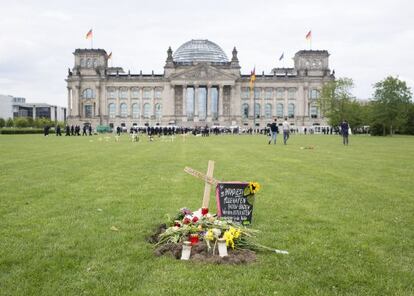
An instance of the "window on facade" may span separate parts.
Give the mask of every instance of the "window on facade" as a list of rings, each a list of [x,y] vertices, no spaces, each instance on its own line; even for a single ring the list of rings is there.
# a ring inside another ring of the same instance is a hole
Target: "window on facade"
[[[109,118],[115,118],[116,114],[116,108],[114,103],[112,103],[108,105],[108,112]]]
[[[254,88],[254,98],[258,99],[256,98],[261,98],[261,88]]]
[[[162,93],[162,88],[155,88],[155,91],[154,95],[156,99],[161,99]]]
[[[93,59],[93,66],[95,69],[98,65],[98,63],[97,59]]]
[[[120,88],[119,93],[120,98],[123,99],[127,99],[128,95],[128,91],[127,88]]]
[[[247,119],[249,114],[249,105],[246,103],[245,102],[242,106],[242,117],[243,119]]]
[[[126,103],[122,103],[121,105],[120,103],[120,116],[123,117],[127,117],[128,114],[127,105]]]
[[[91,118],[92,116],[92,105],[85,105],[84,108],[84,113],[86,118]]]
[[[85,59],[81,58],[80,61],[80,65],[81,67],[85,67]]]
[[[198,92],[198,112],[198,116],[200,120],[206,120],[207,106],[207,89],[204,87],[199,87]]]
[[[134,103],[134,105],[133,103],[131,107],[132,111],[132,117],[135,118],[139,118],[140,112],[139,108],[139,104],[138,103]]]
[[[143,98],[146,99],[151,99],[151,95],[152,89],[150,88],[144,88],[143,91]]]
[[[272,88],[266,88],[265,93],[265,99],[272,99],[272,96],[273,92]]]
[[[310,108],[310,114],[311,118],[317,118],[318,116],[318,109],[316,105],[311,105]]]
[[[284,107],[282,103],[278,103],[276,107],[276,116],[279,117],[283,117],[284,112],[283,109]]]
[[[276,93],[276,98],[279,99],[284,99],[285,92],[284,88],[277,88]]]
[[[131,91],[131,97],[134,98],[139,98],[139,89],[137,88],[132,88]]]
[[[261,112],[260,107],[261,107],[259,103],[255,103],[254,114],[255,112],[255,118],[260,118],[260,112],[261,114],[260,110]]]
[[[250,97],[250,89],[248,88],[242,88],[242,98],[246,98],[245,99]]]
[[[265,107],[265,115],[266,119],[270,119],[272,116],[272,105],[270,104],[266,104]]]
[[[82,95],[82,97],[85,99],[91,99],[95,97],[94,95],[94,91],[91,89],[90,88],[83,90]]]
[[[194,114],[194,88],[190,87],[189,86],[186,90],[186,111],[187,119],[189,120],[193,120]]]
[[[215,87],[213,87],[209,90],[211,90],[211,112],[212,120],[218,120],[218,99],[219,101],[218,94],[218,89]]]
[[[288,116],[289,118],[293,118],[295,114],[295,105],[292,103],[291,102],[288,106]]]
[[[92,66],[92,61],[89,57],[86,62],[86,66],[87,68],[91,68]]]
[[[148,103],[144,104],[143,108],[144,112],[144,118],[150,118],[151,114],[150,113],[150,105],[151,104]]]
[[[107,98],[115,99],[117,95],[117,93],[116,89],[112,88],[108,88],[110,89],[107,89]]]
[[[309,98],[312,100],[316,100],[318,99],[320,95],[320,91],[316,89],[311,89],[309,94]]]
[[[288,99],[295,99],[296,97],[296,89],[294,88],[289,88],[288,93]]]
[[[157,120],[160,120],[162,116],[162,114],[161,103],[160,105],[159,103],[155,105],[155,116]]]

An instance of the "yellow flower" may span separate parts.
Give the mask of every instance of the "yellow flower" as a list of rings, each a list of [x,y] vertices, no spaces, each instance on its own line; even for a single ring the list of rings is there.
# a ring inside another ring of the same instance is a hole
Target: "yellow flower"
[[[256,182],[250,182],[249,185],[250,192],[253,194],[257,193],[260,189],[260,184]]]
[[[230,232],[230,233],[234,238],[235,239],[239,238],[241,233],[240,229],[236,229],[235,227],[231,226],[230,227],[228,231]]]
[[[232,233],[229,230],[224,233],[223,237],[226,241],[226,246],[231,246],[232,249],[234,249],[234,243],[233,239],[234,237]]]
[[[205,237],[206,239],[212,241],[214,240],[214,236],[212,230],[210,229],[206,232]]]

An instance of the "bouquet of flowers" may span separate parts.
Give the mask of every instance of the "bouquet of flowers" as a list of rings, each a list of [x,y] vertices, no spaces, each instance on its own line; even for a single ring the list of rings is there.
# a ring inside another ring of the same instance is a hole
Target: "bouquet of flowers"
[[[209,250],[214,254],[216,249],[218,239],[224,238],[228,248],[235,249],[248,249],[256,251],[261,249],[274,251],[274,249],[258,244],[254,239],[258,231],[233,222],[230,220],[219,218],[206,212],[206,209],[200,209],[194,212],[186,208],[182,208],[167,224],[167,229],[159,235],[157,246],[169,243],[173,243],[177,244],[186,241],[190,241],[193,246],[201,241],[205,242]]]

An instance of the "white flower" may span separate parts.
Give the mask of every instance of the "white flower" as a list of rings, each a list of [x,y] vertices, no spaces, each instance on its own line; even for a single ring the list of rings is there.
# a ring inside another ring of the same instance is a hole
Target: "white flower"
[[[199,218],[197,219],[201,219],[202,216],[201,209],[196,210],[198,211],[193,212],[193,216]]]
[[[216,238],[220,237],[221,233],[221,230],[216,228],[213,228],[212,231],[214,235]]]

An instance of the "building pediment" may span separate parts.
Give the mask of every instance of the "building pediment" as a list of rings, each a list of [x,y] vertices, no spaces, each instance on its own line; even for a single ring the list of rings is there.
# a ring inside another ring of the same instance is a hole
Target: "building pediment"
[[[173,74],[169,77],[171,81],[196,81],[200,82],[219,81],[235,81],[238,77],[232,73],[228,73],[224,70],[218,69],[213,66],[206,64],[200,64]]]

